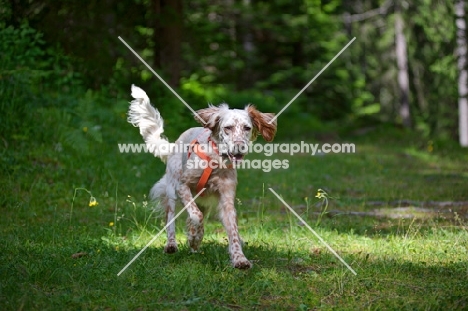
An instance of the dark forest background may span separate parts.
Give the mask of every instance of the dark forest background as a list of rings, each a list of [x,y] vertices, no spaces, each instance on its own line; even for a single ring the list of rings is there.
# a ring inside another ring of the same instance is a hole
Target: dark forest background
[[[188,111],[120,41],[119,36],[138,52],[195,109],[225,101],[235,108],[251,102],[264,111],[278,112],[301,89],[355,36],[354,41],[286,111],[280,121],[289,131],[304,133],[327,131],[336,126],[345,131],[367,128],[384,123],[417,131],[425,138],[457,141],[458,137],[458,108],[455,6],[451,1],[425,0],[392,1],[374,0],[312,0],[292,1],[228,0],[218,1],[148,0],[100,1],[2,0],[0,8],[0,63],[1,131],[3,140],[12,141],[50,122],[61,128],[54,139],[81,148],[86,144],[77,133],[85,126],[90,139],[101,140],[102,120],[121,118],[130,99],[130,85],[135,84],[145,89],[168,123],[167,130],[170,136],[193,124]]]

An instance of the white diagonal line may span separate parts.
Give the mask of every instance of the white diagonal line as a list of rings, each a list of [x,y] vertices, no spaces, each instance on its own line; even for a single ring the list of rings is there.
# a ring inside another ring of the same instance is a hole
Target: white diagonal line
[[[298,98],[305,90],[306,89],[315,81],[317,77],[321,75],[336,59],[338,57],[349,47],[356,38],[357,37],[354,37],[330,62],[305,86],[295,97],[291,99],[289,103],[284,106],[283,109],[278,112],[274,118],[267,123],[271,124],[278,118],[280,114],[282,114],[284,110],[288,108],[290,104]]]
[[[161,233],[169,227],[190,205],[190,204],[196,200],[199,195],[204,192],[206,188],[203,188],[188,204],[170,221],[166,224],[166,226],[161,229],[159,233],[154,236],[138,254],[134,256],[134,258],[116,275],[119,276],[137,259],[154,241],[159,237]]]
[[[151,68],[132,48],[119,36],[119,40],[140,60],[160,81],[187,107],[193,114],[197,116],[200,121],[205,124],[207,123],[185,102],[168,84],[158,75],[156,71]]]
[[[355,275],[357,275],[357,273],[338,255],[321,237],[303,220],[286,202],[271,188],[269,188],[270,191],[288,208],[305,226],[323,243],[329,250],[331,252]]]

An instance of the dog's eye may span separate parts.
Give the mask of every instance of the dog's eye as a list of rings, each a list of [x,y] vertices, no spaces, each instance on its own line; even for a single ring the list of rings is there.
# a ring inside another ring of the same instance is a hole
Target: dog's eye
[[[225,129],[223,130],[227,131],[231,131],[233,128],[233,126],[227,126],[223,128]]]
[[[246,131],[250,131],[251,129],[252,128],[248,126],[244,126],[244,130]]]

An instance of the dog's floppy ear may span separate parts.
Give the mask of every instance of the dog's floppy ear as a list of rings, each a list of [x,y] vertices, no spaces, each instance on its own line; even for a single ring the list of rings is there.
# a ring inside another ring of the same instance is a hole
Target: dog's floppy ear
[[[271,142],[274,138],[277,129],[277,125],[276,118],[273,122],[269,123],[274,117],[274,113],[263,113],[259,111],[252,105],[249,105],[245,108],[248,114],[251,119],[254,126],[254,133],[253,131],[254,138],[259,133],[267,142]]]
[[[201,109],[197,111],[194,115],[195,120],[201,124],[206,128],[212,129],[213,130],[216,126],[219,120],[219,114],[220,108],[211,105],[207,108]]]

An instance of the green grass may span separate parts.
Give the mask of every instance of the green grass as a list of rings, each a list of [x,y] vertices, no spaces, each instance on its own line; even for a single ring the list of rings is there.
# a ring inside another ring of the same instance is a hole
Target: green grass
[[[379,309],[468,309],[468,235],[465,205],[443,208],[439,214],[414,218],[355,216],[346,212],[369,212],[376,209],[375,201],[391,215],[399,200],[427,201],[467,201],[466,186],[468,180],[467,151],[437,141],[429,151],[428,144],[411,134],[382,128],[364,136],[347,138],[358,147],[356,154],[315,156],[302,155],[277,157],[289,160],[289,169],[266,172],[259,170],[239,171],[238,204],[239,229],[246,243],[245,254],[255,265],[250,271],[237,271],[230,266],[225,233],[213,210],[206,222],[205,239],[200,253],[191,254],[185,242],[183,215],[177,222],[180,251],[173,255],[163,255],[164,235],[143,253],[120,277],[116,275],[165,224],[153,216],[146,195],[153,183],[162,176],[165,165],[150,155],[122,155],[117,152],[116,142],[141,142],[137,132],[120,117],[121,111],[115,111],[115,120],[103,127],[103,143],[94,145],[86,155],[68,148],[58,152],[52,143],[16,138],[1,152],[2,168],[0,203],[0,231],[0,310],[240,310],[249,309],[282,310],[335,309],[344,310]],[[269,186],[278,192],[358,274],[353,276],[268,190]],[[317,222],[322,207],[315,195],[320,188],[331,196],[327,213]],[[91,193],[97,200],[98,206],[89,207]],[[255,153],[248,158],[269,159]],[[113,134],[117,127],[121,132]]]

